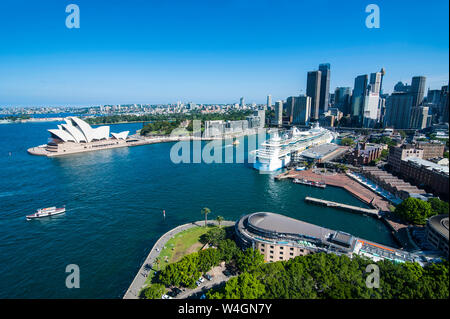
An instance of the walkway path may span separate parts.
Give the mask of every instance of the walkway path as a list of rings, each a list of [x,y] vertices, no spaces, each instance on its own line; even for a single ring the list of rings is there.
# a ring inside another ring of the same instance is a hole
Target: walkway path
[[[190,228],[200,226],[204,226],[204,221],[198,221],[191,223],[181,225],[169,231],[163,235],[157,240],[134,279],[124,296],[123,299],[138,299],[140,290],[142,289],[148,276],[151,271],[153,271],[152,266],[155,260],[159,255],[161,251],[164,247],[168,240],[178,233]],[[221,225],[228,226],[232,226],[236,223],[232,221],[222,221]],[[212,224],[217,225],[217,221],[208,221],[208,224]]]

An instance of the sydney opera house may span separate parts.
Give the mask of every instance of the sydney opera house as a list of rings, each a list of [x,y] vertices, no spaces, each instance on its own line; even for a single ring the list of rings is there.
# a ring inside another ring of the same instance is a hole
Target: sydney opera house
[[[28,150],[29,153],[35,155],[54,156],[95,150],[109,148],[128,146],[128,143],[137,141],[128,137],[129,131],[117,133],[110,133],[110,126],[101,126],[93,129],[88,123],[76,117],[68,117],[64,119],[64,124],[57,125],[57,129],[48,129],[52,139],[47,144],[32,148]]]

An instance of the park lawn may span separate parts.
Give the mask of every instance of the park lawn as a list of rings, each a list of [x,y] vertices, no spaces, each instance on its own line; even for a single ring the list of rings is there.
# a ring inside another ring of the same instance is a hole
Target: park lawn
[[[196,226],[183,231],[177,234],[173,237],[169,239],[165,246],[161,251],[159,255],[160,261],[158,266],[154,265],[154,267],[158,267],[159,270],[161,270],[170,263],[173,263],[178,261],[183,257],[187,255],[200,250],[203,245],[199,241],[201,236],[206,233],[211,229],[218,227],[214,225],[208,225],[207,227],[201,226]],[[154,275],[153,270],[149,275],[146,280],[146,284],[150,284]],[[222,228],[226,228],[223,225]]]

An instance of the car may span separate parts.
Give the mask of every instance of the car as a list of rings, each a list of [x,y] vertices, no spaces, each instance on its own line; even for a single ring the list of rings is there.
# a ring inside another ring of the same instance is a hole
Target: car
[[[201,282],[200,281],[196,281],[195,284],[198,286],[200,286]]]
[[[228,277],[231,276],[231,272],[227,270],[226,270],[222,272],[224,273],[223,274]]]
[[[211,281],[212,280],[212,276],[208,274],[205,274],[204,276],[207,280]]]
[[[201,277],[197,280],[201,283],[202,283],[206,280],[202,277]]]
[[[162,299],[172,299],[172,297],[166,294],[165,293],[162,297]]]
[[[204,294],[203,293],[200,297],[200,299],[206,299],[206,295]]]

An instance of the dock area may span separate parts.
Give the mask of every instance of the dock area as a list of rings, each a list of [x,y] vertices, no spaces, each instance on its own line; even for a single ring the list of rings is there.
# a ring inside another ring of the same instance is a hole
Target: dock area
[[[341,203],[325,200],[307,196],[306,198],[305,196],[305,201],[311,203],[329,207],[333,207],[338,208],[352,212],[365,214],[371,216],[378,218],[380,218],[379,210],[377,209],[369,209],[356,206],[349,205]]]
[[[292,170],[282,173],[275,177],[276,180],[291,179],[297,178],[323,182],[331,186],[343,188],[357,198],[365,203],[370,205],[379,211],[378,215],[381,221],[385,223],[389,228],[391,230],[394,237],[402,247],[413,250],[414,246],[408,234],[408,224],[398,218],[395,214],[390,211],[391,204],[384,198],[345,174],[341,174],[337,173],[333,174],[319,174],[320,169],[313,170],[299,171]]]
[[[326,185],[343,188],[357,198],[365,203],[370,205],[379,210],[384,211],[389,211],[390,203],[380,196],[357,182],[346,175],[337,173],[333,174],[324,174],[318,173],[320,169],[310,170],[299,171],[291,170],[274,177],[278,180],[287,179],[305,179],[311,181],[324,182]]]

